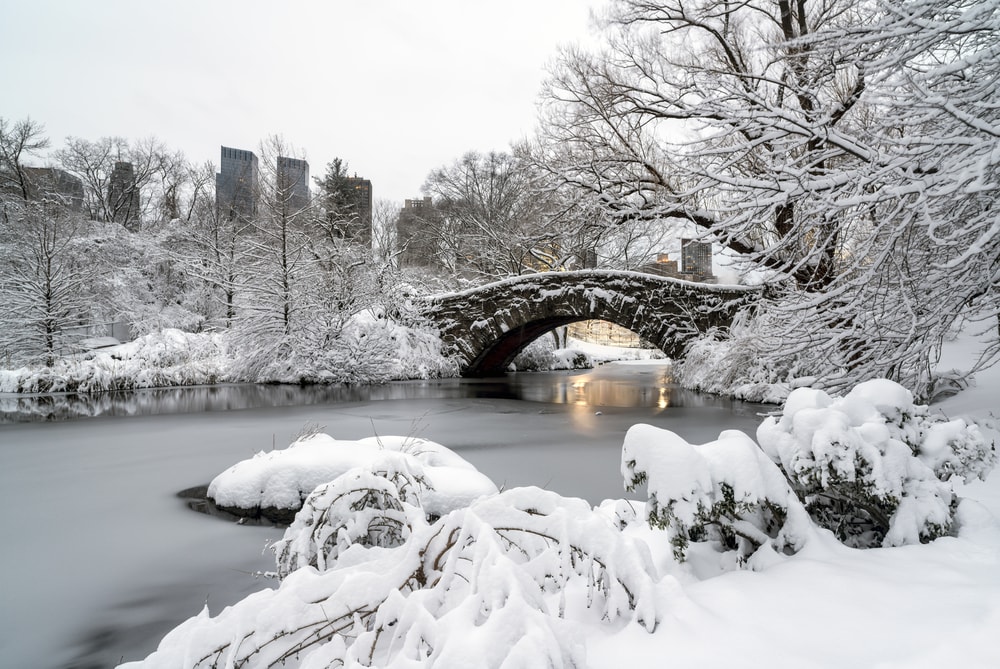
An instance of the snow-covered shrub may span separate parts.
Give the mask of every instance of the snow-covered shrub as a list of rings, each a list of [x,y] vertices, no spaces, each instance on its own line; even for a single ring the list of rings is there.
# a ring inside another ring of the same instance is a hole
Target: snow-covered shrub
[[[213,479],[208,488],[208,496],[218,507],[237,514],[252,517],[263,516],[279,522],[289,522],[312,491],[357,467],[378,471],[388,466],[387,453],[394,453],[406,461],[407,470],[398,461],[393,471],[410,471],[421,481],[420,504],[427,514],[438,516],[467,505],[479,496],[497,493],[496,486],[464,459],[440,444],[419,438],[397,436],[371,437],[358,440],[336,440],[324,433],[306,435],[292,443],[288,448],[258,453],[251,458],[240,462]]]
[[[765,343],[755,321],[746,314],[741,314],[726,333],[712,330],[691,342],[686,349],[683,358],[676,362],[673,369],[676,381],[686,388],[700,391],[732,396],[739,399],[756,402],[781,403],[790,391],[795,375],[789,361],[764,355]]]
[[[899,545],[930,541],[951,531],[957,500],[946,478],[984,476],[995,460],[994,447],[984,439],[976,426],[930,415],[926,407],[914,404],[911,392],[889,380],[874,380],[860,384],[843,398],[835,399],[820,390],[802,388],[791,392],[780,415],[765,419],[756,434],[763,450],[783,469],[815,522],[833,531],[842,542],[858,547]]]
[[[421,471],[413,471],[414,461],[400,453],[386,452],[372,469],[358,468],[350,470],[333,481],[319,486],[310,494],[281,540],[271,546],[275,553],[278,574],[282,578],[302,566],[310,565],[322,571],[335,562],[338,555],[352,545],[394,547],[401,545],[408,539],[413,523],[423,518],[419,490],[427,486]]]
[[[932,414],[928,406],[915,404],[911,392],[890,381],[874,380],[857,385],[847,396],[846,400],[871,404],[883,417],[892,437],[905,443],[918,458],[934,470],[935,475],[942,481],[958,478],[968,482],[976,478],[984,480],[996,464],[997,458],[994,444],[983,435],[978,426],[963,419],[946,420],[943,416]]]
[[[458,375],[457,363],[442,353],[442,343],[436,331],[414,324],[407,326],[393,320],[374,316],[366,311],[351,317],[338,332],[313,333],[309,336],[293,336],[273,337],[265,341],[244,337],[238,332],[232,334],[234,358],[232,369],[236,379],[251,382],[315,383],[348,383],[352,384],[381,383],[397,379],[446,377]]]
[[[219,335],[186,333],[175,329],[169,329],[140,337],[129,343],[60,359],[51,367],[38,367],[24,368],[5,375],[4,392],[97,392],[113,390],[211,384],[225,381],[228,375],[226,346]]]
[[[321,571],[309,566],[289,572],[277,589],[259,592],[211,617],[207,609],[170,632],[146,660],[126,666],[185,667],[279,666],[287,660],[300,667],[461,667],[469,669],[511,667],[586,667],[581,621],[619,626],[633,622],[653,632],[661,616],[658,608],[676,583],[670,577],[659,581],[647,546],[622,534],[602,511],[594,511],[584,500],[568,499],[537,488],[518,488],[478,500],[429,524],[416,515],[408,539],[396,546],[349,545]]]
[[[644,483],[647,489],[646,518],[651,526],[667,531],[675,558],[683,562],[691,541],[711,541],[722,550],[735,550],[739,561],[744,562],[765,544],[778,552],[794,552],[801,548],[806,516],[783,474],[746,434],[735,430],[723,431],[716,441],[694,446],[671,431],[640,424],[629,429],[623,446],[622,472],[629,491]]]
[[[594,367],[594,362],[584,351],[568,348],[557,348],[555,340],[548,336],[542,336],[528,344],[515,358],[512,364],[517,371],[538,371],[588,369]]]

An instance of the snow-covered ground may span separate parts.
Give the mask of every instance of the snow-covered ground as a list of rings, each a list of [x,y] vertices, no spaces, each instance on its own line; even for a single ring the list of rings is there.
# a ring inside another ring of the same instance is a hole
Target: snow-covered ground
[[[507,667],[540,666],[630,667],[672,665],[706,667],[941,667],[986,668],[1000,666],[1000,477],[994,472],[987,481],[963,487],[954,534],[929,543],[860,550],[846,547],[820,529],[798,530],[784,540],[797,544],[795,555],[764,554],[751,560],[754,570],[735,570],[732,555],[690,546],[687,562],[675,562],[667,534],[634,521],[641,504],[607,503],[598,508],[537,489],[521,488],[485,498],[428,526],[413,502],[395,502],[412,524],[410,539],[401,545],[376,548],[351,547],[324,573],[305,567],[290,574],[279,588],[256,595],[211,618],[206,612],[175,629],[143,667],[214,666],[248,655],[250,666],[283,659],[296,667],[359,666],[376,657],[375,666]],[[977,418],[990,438],[999,437],[993,417],[1000,397],[1000,369],[981,371],[975,385],[941,405],[950,416]],[[885,439],[885,430],[865,419],[858,426],[860,438]],[[975,345],[962,339],[948,353],[967,360]],[[729,443],[750,443],[728,432]]]

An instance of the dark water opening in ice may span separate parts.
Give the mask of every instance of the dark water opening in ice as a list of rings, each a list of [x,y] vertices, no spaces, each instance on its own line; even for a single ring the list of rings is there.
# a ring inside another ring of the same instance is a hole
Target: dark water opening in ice
[[[144,391],[88,397],[61,396],[0,398],[6,424],[0,426],[0,522],[8,548],[0,553],[0,573],[7,574],[0,611],[0,653],[5,667],[106,667],[147,656],[166,632],[207,605],[212,615],[253,592],[276,585],[254,574],[274,569],[273,555],[264,547],[281,537],[281,528],[243,525],[188,510],[191,490],[254,453],[287,446],[308,425],[343,440],[379,435],[413,435],[436,441],[456,451],[502,487],[536,485],[595,503],[624,494],[620,469],[621,446],[627,428],[639,422],[673,430],[695,444],[714,439],[723,429],[741,429],[752,434],[767,407],[687,392],[671,384],[666,365],[607,365],[592,371],[512,375],[504,379],[412,381],[365,388],[276,386],[227,386]]]

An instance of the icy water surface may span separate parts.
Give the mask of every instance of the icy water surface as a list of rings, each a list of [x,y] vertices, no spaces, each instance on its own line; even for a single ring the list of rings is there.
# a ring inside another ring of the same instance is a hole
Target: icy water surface
[[[622,441],[627,428],[639,421],[674,430],[693,443],[714,439],[722,429],[739,428],[752,434],[765,407],[687,393],[669,385],[664,366],[648,365],[609,365],[593,372],[514,375],[507,381],[463,381],[407,382],[371,388],[371,394],[337,397],[307,388],[299,399],[288,387],[248,388],[242,398],[204,388],[187,395],[156,391],[116,404],[107,400],[83,402],[95,418],[0,425],[0,498],[5,549],[1,552],[0,667],[105,668],[150,654],[163,634],[207,605],[212,614],[273,582],[253,577],[256,571],[273,569],[273,559],[265,544],[280,538],[281,529],[239,525],[190,511],[177,492],[209,482],[218,473],[258,451],[286,447],[304,427],[317,425],[336,438],[354,439],[372,435],[413,434],[451,447],[504,487],[535,485],[595,502],[624,495],[619,462]],[[269,391],[275,406],[261,406]]]

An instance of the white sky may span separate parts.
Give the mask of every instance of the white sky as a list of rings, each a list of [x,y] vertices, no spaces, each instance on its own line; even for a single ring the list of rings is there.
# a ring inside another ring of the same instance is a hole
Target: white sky
[[[172,0],[158,3],[130,0],[0,0],[0,116],[14,121],[29,117],[43,124],[55,149],[70,135],[94,141],[102,136],[121,136],[131,140],[153,136],[194,161],[218,161],[220,144],[257,151],[261,139],[276,133],[308,159],[312,176],[321,175],[334,156],[346,160],[351,172],[372,180],[375,198],[398,201],[417,196],[429,170],[451,163],[468,150],[506,150],[512,142],[533,132],[538,91],[559,46],[594,39],[589,10],[604,0]]]

